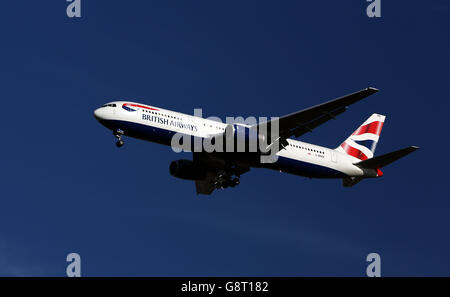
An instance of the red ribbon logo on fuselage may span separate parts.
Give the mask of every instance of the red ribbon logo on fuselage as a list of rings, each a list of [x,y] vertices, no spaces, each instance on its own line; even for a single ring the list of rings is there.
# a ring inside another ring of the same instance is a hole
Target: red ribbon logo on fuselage
[[[122,106],[122,108],[128,111],[133,112],[138,110],[133,108],[142,108],[144,109],[153,110],[157,111],[158,109],[148,107],[143,105],[128,103],[124,103]]]

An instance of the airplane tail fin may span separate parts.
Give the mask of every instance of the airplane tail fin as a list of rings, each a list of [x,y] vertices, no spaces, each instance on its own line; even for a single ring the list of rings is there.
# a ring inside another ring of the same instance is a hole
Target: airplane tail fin
[[[354,132],[338,147],[335,150],[346,154],[354,157],[362,161],[373,158],[374,154],[381,132],[386,116],[374,113]]]

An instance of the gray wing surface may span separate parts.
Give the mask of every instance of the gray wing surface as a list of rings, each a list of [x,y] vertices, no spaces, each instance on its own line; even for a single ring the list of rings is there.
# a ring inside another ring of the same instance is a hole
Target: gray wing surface
[[[283,116],[278,119],[279,131],[279,135],[284,138],[288,138],[292,136],[298,137],[310,131],[342,113],[351,105],[377,92],[377,89],[369,87],[365,89],[330,101],[302,110]],[[274,123],[274,121],[270,121],[263,124]]]

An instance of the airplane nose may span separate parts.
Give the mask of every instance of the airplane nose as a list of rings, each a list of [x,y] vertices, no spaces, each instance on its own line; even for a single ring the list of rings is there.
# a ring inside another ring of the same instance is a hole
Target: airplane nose
[[[101,120],[102,118],[102,113],[103,113],[101,109],[102,108],[99,108],[94,111],[94,116],[97,120]]]

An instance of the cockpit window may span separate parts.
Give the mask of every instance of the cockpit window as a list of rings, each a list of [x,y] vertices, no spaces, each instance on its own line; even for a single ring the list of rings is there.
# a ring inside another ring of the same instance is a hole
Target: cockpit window
[[[116,104],[106,104],[101,107],[116,107]]]

